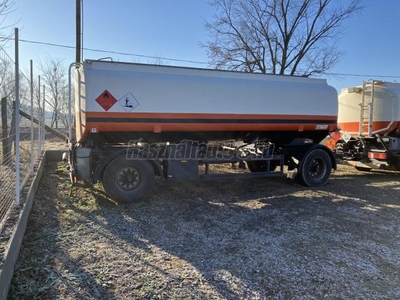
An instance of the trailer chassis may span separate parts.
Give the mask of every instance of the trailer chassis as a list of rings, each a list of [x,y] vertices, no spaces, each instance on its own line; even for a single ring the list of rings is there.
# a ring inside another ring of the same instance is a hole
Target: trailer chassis
[[[136,201],[147,196],[155,182],[155,176],[165,181],[202,180],[249,178],[258,178],[284,176],[284,167],[288,167],[286,177],[299,180],[307,186],[319,186],[325,184],[330,176],[332,169],[336,169],[336,161],[331,151],[325,146],[318,144],[314,144],[305,139],[297,140],[287,145],[277,145],[267,140],[257,140],[250,143],[231,141],[221,141],[202,143],[190,141],[182,141],[178,143],[161,143],[147,144],[140,141],[133,141],[128,144],[115,144],[99,145],[94,137],[88,145],[74,145],[71,150],[70,159],[71,179],[73,183],[84,180],[93,183],[101,181],[107,194],[116,201],[124,203]],[[234,173],[215,173],[211,166],[217,164],[229,164],[238,168]]]

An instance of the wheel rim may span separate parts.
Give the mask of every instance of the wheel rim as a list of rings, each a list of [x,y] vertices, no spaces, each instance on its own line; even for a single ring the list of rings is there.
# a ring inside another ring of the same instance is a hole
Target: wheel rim
[[[324,160],[319,158],[315,158],[317,159],[313,159],[310,164],[309,171],[310,176],[316,180],[320,180],[321,179],[325,176],[327,168],[326,164]]]
[[[137,188],[140,184],[141,182],[141,178],[140,173],[136,168],[132,167],[125,167],[117,174],[116,181],[118,187],[123,190],[133,190]]]

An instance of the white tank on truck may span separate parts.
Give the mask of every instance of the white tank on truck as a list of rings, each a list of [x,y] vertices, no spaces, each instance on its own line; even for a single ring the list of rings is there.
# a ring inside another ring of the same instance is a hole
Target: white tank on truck
[[[366,135],[370,136],[376,134],[384,135],[387,134],[391,135],[400,130],[400,112],[399,108],[400,102],[400,84],[380,81],[371,81],[359,86],[342,89],[339,98],[339,103],[338,124],[342,131],[346,131],[353,136]]]
[[[75,71],[75,101],[76,139],[70,155],[73,181],[82,180],[102,181],[106,192],[117,201],[128,202],[144,197],[157,175],[165,180],[206,179],[225,177],[209,173],[208,165],[214,163],[238,162],[242,167],[246,164],[250,172],[243,174],[255,177],[271,176],[277,173],[282,174],[283,166],[289,166],[289,176],[299,178],[307,185],[313,186],[325,184],[336,164],[332,154],[329,149],[319,144],[329,133],[337,128],[337,113],[338,107],[336,90],[328,85],[326,80],[302,77],[259,74],[192,68],[87,60]],[[199,165],[206,165],[204,174],[199,173]]]
[[[398,83],[370,80],[372,81],[363,82],[361,86],[343,88],[339,96],[339,101],[338,124],[343,137],[339,144],[339,151],[350,161],[355,161],[354,165],[364,170],[376,167],[381,168],[400,169],[400,159],[399,155],[400,149],[400,84]]]

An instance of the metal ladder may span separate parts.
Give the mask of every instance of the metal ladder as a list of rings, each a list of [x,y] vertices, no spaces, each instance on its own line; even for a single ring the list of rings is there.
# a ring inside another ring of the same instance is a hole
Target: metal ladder
[[[372,136],[373,116],[374,93],[375,93],[374,81],[369,82],[363,81],[362,88],[362,99],[360,104],[360,114],[359,131],[359,135],[362,136],[366,133],[370,136]]]

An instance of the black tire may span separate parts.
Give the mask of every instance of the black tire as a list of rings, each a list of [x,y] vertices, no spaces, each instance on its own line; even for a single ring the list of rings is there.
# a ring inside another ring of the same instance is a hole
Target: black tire
[[[268,169],[268,165],[267,161],[246,161],[248,168],[251,172],[266,172]],[[275,171],[276,167],[279,165],[279,161],[270,160],[270,167],[269,171]]]
[[[301,170],[301,178],[305,185],[312,187],[321,186],[325,184],[328,180],[331,174],[332,168],[332,163],[331,159],[329,155],[326,151],[319,149],[315,149],[306,155],[303,159]]]
[[[153,186],[155,181],[155,174],[151,163],[145,160],[128,160],[123,156],[119,156],[108,164],[103,174],[103,181],[102,179],[103,186],[107,195],[114,200],[120,203],[131,203],[143,199],[149,192]]]

